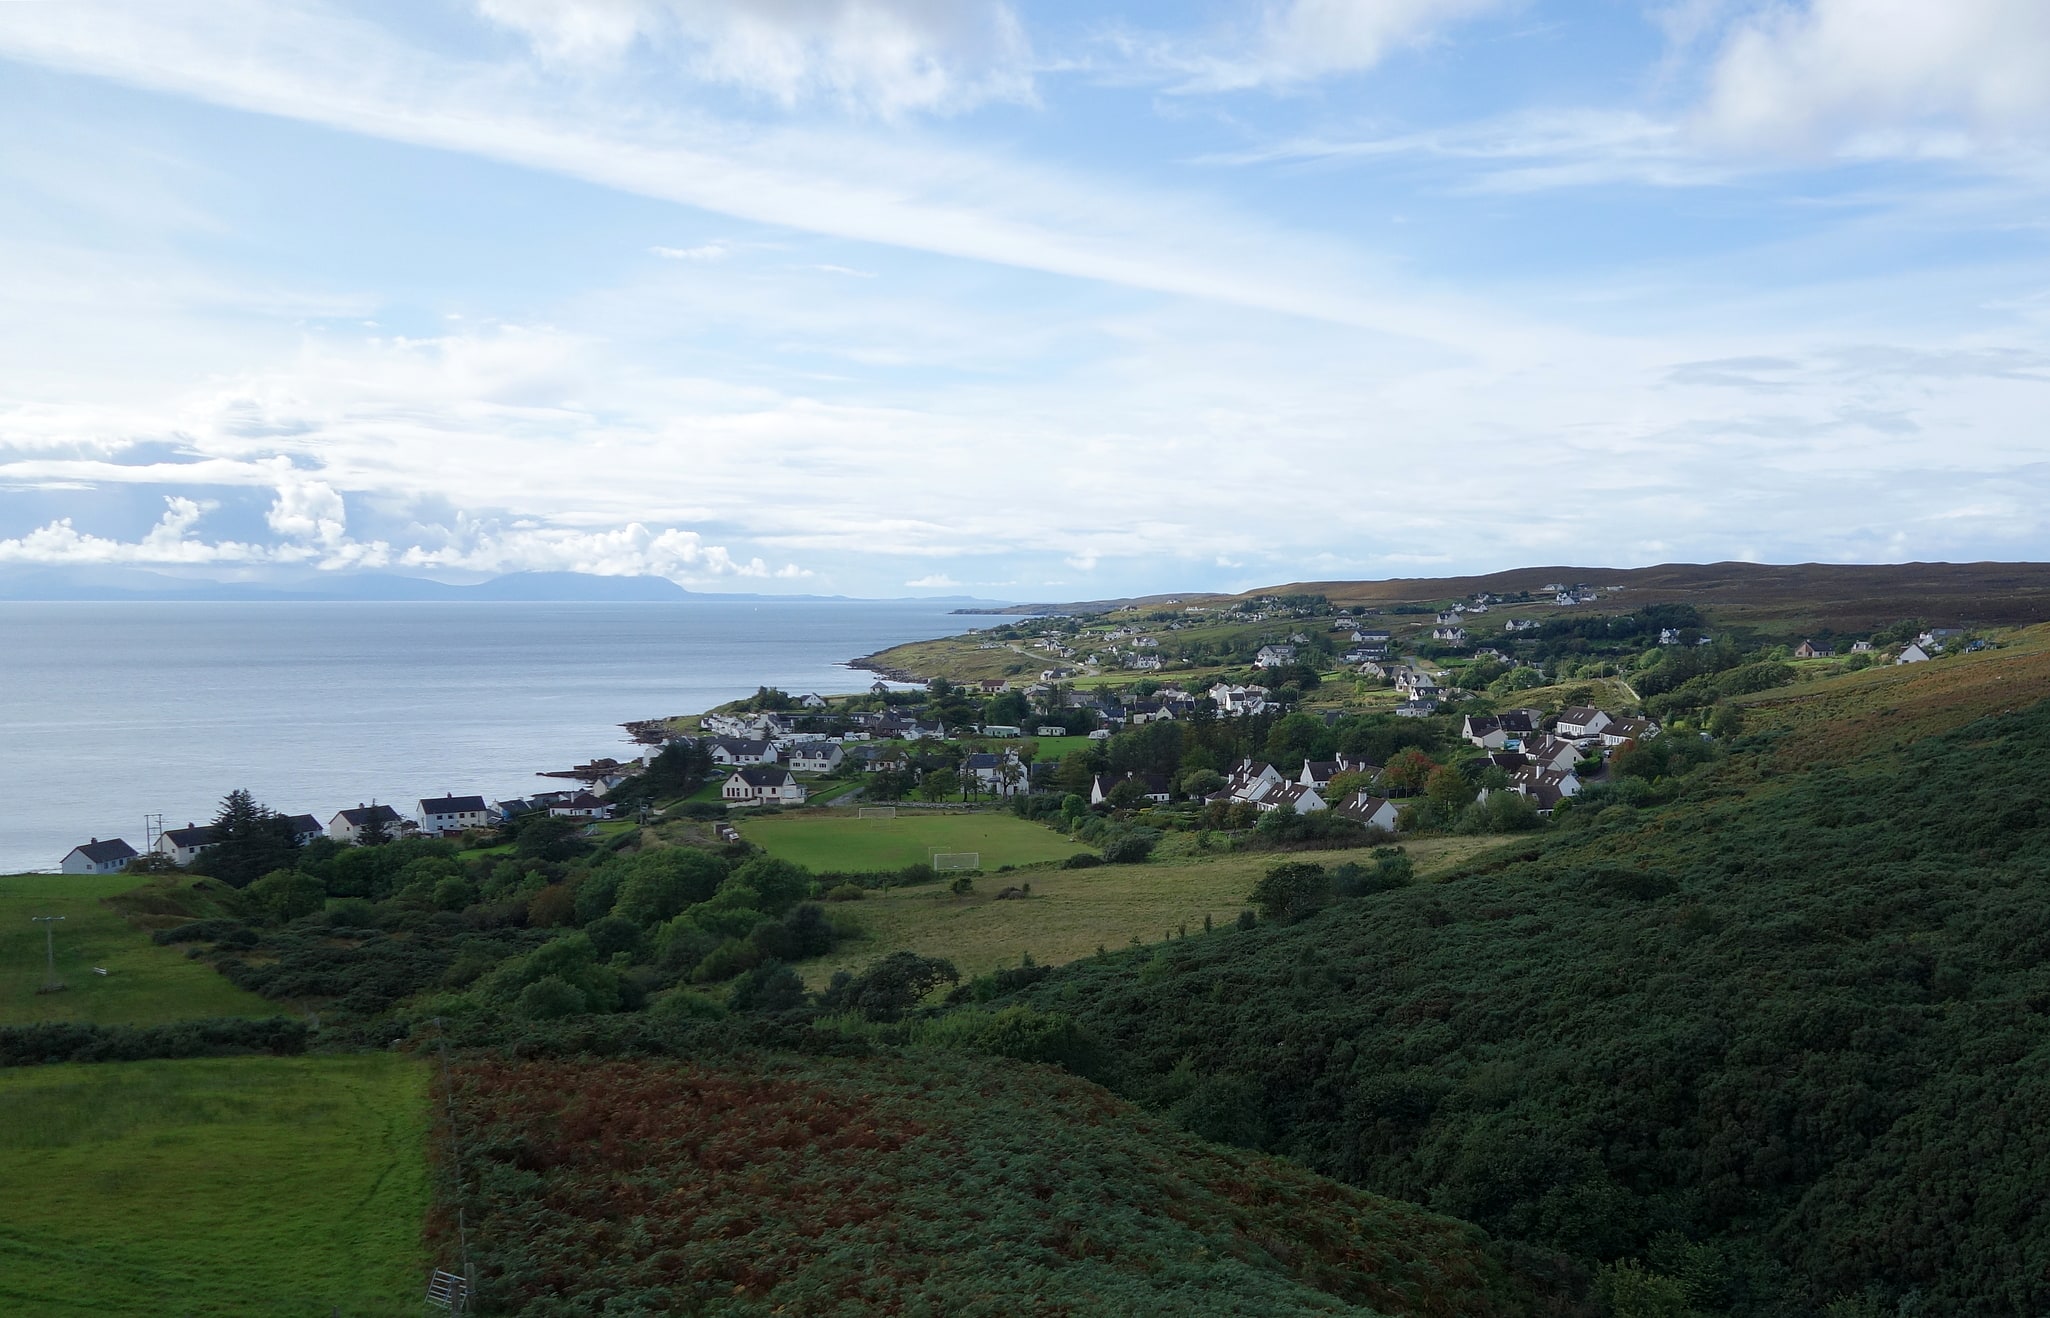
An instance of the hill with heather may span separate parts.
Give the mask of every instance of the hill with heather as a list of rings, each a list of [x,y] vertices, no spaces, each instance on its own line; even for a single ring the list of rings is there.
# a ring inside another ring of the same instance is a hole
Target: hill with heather
[[[1427,883],[1332,904],[1302,920],[1109,955],[1061,969],[1003,999],[1066,1013],[1103,1041],[1119,1091],[1213,1138],[1284,1154],[1330,1176],[1475,1222],[1496,1235],[1645,1282],[1692,1312],[1752,1316],[2050,1312],[2050,1147],[2038,1119],[2050,1106],[2050,814],[2037,780],[2050,746],[2050,646],[2033,633],[2005,651],[1861,673],[1745,698],[1749,729],[1699,767],[1623,791],[1596,788],[1563,812],[1556,828]]]

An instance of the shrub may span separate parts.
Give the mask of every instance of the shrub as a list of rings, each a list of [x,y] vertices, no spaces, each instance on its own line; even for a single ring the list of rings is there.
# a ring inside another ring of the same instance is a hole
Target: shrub
[[[516,1004],[519,1015],[530,1020],[551,1020],[583,1012],[586,1008],[585,994],[558,976],[550,975],[529,984],[521,993]]]
[[[1067,857],[1062,861],[1061,868],[1066,869],[1082,869],[1096,867],[1104,863],[1103,857],[1091,852],[1081,852]]]

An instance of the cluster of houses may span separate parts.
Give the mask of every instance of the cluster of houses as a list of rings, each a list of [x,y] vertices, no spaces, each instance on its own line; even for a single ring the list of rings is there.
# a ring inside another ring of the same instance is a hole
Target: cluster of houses
[[[588,820],[605,819],[611,806],[587,790],[541,792],[530,797],[491,802],[478,795],[420,798],[415,814],[407,816],[389,804],[365,803],[338,811],[324,823],[311,813],[285,817],[300,846],[324,836],[344,845],[358,845],[371,836],[448,836],[495,826],[508,819],[537,811],[560,817]],[[143,855],[124,839],[93,839],[67,852],[60,864],[61,873],[84,875],[118,873]],[[181,866],[194,862],[215,840],[213,827],[188,822],[184,827],[163,829],[150,848],[156,855]]]

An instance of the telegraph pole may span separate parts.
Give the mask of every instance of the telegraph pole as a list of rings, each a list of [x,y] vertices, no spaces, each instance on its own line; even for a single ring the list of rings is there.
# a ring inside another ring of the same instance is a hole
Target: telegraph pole
[[[46,946],[47,968],[46,980],[37,992],[46,993],[64,990],[66,985],[58,978],[54,962],[54,922],[65,920],[65,916],[49,916],[31,917],[32,923],[43,923],[46,931]]]

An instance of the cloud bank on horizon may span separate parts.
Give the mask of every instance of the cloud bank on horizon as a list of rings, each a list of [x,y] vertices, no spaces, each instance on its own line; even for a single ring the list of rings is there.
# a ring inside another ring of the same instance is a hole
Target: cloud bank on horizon
[[[127,565],[239,576],[377,568],[456,578],[532,569],[661,574],[695,588],[1064,597],[1351,576],[1428,575],[1542,562],[2042,558],[2050,526],[2049,6],[2029,0],[1655,0],[1306,0],[1122,7],[985,0],[437,0],[415,5],[223,0],[0,5],[0,431],[0,566]]]

